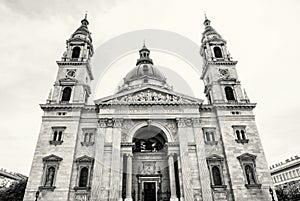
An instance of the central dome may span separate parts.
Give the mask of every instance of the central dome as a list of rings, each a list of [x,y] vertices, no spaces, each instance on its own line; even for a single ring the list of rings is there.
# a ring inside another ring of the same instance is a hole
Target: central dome
[[[139,64],[141,65],[137,66],[133,69],[125,76],[124,81],[126,83],[127,83],[134,80],[141,79],[145,79],[150,78],[155,79],[162,82],[166,82],[166,78],[165,77],[156,67],[151,64]]]
[[[142,86],[143,85],[153,85],[168,89],[172,89],[171,88],[166,82],[166,78],[158,69],[153,63],[152,59],[149,57],[150,53],[150,51],[145,45],[139,51],[140,58],[138,60],[137,58],[136,67],[129,71],[126,76],[125,76],[123,85],[119,87],[119,92],[130,89]]]

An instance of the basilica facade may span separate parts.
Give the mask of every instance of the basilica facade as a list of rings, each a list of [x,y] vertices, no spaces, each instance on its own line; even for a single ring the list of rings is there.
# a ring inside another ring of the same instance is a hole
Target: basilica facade
[[[81,26],[75,31],[67,42],[66,50],[58,64],[58,71],[53,90],[45,104],[40,104],[44,114],[27,186],[24,201],[38,200],[45,201],[102,201],[106,200],[145,201],[182,200],[189,201],[259,201],[272,200],[269,190],[273,185],[255,121],[253,110],[256,104],[251,102],[243,90],[236,69],[237,62],[232,59],[227,50],[226,42],[210,24],[210,20],[205,19],[199,57],[203,57],[202,78],[205,88],[204,92],[208,103],[204,104],[203,100],[176,92],[167,82],[167,75],[162,74],[150,57],[150,50],[144,45],[139,51],[139,57],[134,68],[124,77],[124,81],[115,94],[94,101],[92,105],[87,103],[92,94],[90,83],[94,78],[90,62],[94,53],[91,35],[88,29],[88,19],[81,20]]]

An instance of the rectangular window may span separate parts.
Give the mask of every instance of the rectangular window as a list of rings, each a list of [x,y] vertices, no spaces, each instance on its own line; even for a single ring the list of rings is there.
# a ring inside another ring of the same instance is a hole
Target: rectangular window
[[[94,140],[96,131],[96,128],[83,128],[82,131],[83,136],[81,137],[83,138],[81,144],[84,146],[92,146],[94,144]]]
[[[246,132],[246,126],[240,125],[234,125],[233,127],[232,125],[234,135],[235,137],[235,141],[238,143],[244,144],[249,142],[249,139],[247,139]]]
[[[216,139],[216,128],[214,127],[203,127],[203,131],[205,144],[212,145],[217,145],[218,141]]]
[[[64,132],[66,128],[67,127],[52,127],[52,137],[50,141],[48,142],[52,145],[59,145],[63,143]]]

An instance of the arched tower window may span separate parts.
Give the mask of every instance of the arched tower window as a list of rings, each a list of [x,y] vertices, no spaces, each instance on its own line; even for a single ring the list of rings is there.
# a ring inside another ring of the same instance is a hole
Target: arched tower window
[[[231,100],[235,100],[234,93],[233,94],[233,89],[231,87],[227,86],[225,88],[226,99],[229,101]]]
[[[223,56],[222,57],[222,52],[220,48],[220,47],[217,46],[213,48],[214,54],[216,58],[222,58]]]
[[[79,58],[80,52],[80,47],[77,46],[73,48],[72,53],[72,58]]]
[[[222,185],[222,182],[221,175],[219,167],[215,166],[212,167],[212,172],[214,185]]]
[[[53,186],[55,173],[55,168],[51,166],[51,167],[48,168],[47,171],[46,175],[45,186]]]
[[[63,91],[62,97],[61,101],[70,101],[71,94],[72,90],[70,87],[65,87]]]
[[[83,167],[80,172],[79,185],[79,187],[87,187],[88,183],[88,173],[89,171],[87,167]]]

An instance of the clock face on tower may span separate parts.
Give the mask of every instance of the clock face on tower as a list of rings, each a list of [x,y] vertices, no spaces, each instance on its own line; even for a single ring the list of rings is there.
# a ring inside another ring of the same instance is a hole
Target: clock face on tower
[[[219,69],[220,76],[223,78],[229,78],[230,74],[229,75],[229,70],[227,69]]]
[[[74,69],[67,69],[66,76],[67,77],[75,77],[76,74],[76,70]]]

